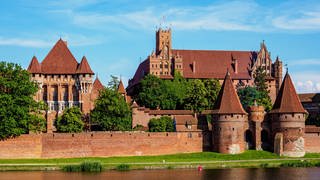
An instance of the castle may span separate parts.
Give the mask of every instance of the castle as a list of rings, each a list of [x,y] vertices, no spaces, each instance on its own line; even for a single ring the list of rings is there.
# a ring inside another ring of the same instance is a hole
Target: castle
[[[218,79],[222,85],[226,70],[228,69],[232,77],[233,84],[236,86],[252,86],[254,82],[254,75],[257,68],[260,67],[266,72],[266,82],[272,102],[274,102],[282,81],[282,62],[278,56],[273,64],[272,62],[271,55],[264,42],[261,43],[259,51],[243,51],[209,50],[186,50],[174,49],[172,48],[171,29],[159,29],[156,33],[156,48],[138,67],[133,78],[129,80],[127,91],[130,96],[134,88],[146,74],[151,74],[159,77],[162,79],[173,79],[175,72],[179,72],[184,78],[191,79]]]
[[[32,59],[27,70],[31,75],[31,79],[39,84],[39,90],[35,95],[34,99],[37,101],[44,101],[48,106],[48,110],[44,113],[47,121],[47,132],[55,132],[54,121],[63,111],[67,107],[78,106],[84,114],[88,114],[94,106],[94,101],[99,95],[98,91],[104,88],[97,77],[93,82],[93,77],[94,73],[91,68],[85,56],[84,56],[79,64],[68,48],[67,43],[61,39],[57,41],[57,42],[40,64],[35,55]]]
[[[88,114],[94,106],[94,100],[98,97],[99,91],[104,88],[98,78],[93,82],[93,72],[85,56],[79,64],[68,48],[67,43],[60,39],[54,46],[41,63],[33,56],[28,68],[32,80],[38,83],[39,89],[34,98],[38,101],[44,101],[49,107],[45,114],[47,121],[47,134],[39,135],[29,135],[34,138],[35,147],[42,147],[39,149],[32,149],[34,146],[26,146],[24,151],[33,152],[34,157],[71,157],[96,156],[133,155],[145,155],[173,153],[196,152],[207,150],[223,153],[234,154],[240,153],[247,149],[270,150],[282,155],[297,157],[303,156],[307,152],[320,152],[320,144],[316,143],[320,137],[320,129],[314,126],[304,126],[307,113],[303,107],[296,92],[290,77],[287,71],[282,83],[282,62],[277,58],[273,64],[269,53],[263,41],[259,52],[243,51],[211,51],[189,50],[175,50],[171,48],[171,30],[165,30],[159,29],[156,34],[156,50],[143,62],[139,66],[134,76],[130,81],[126,92],[121,80],[117,91],[123,95],[127,103],[131,103],[132,113],[132,126],[139,125],[146,126],[151,118],[165,116],[171,116],[175,123],[176,132],[163,134],[159,133],[152,134],[143,132],[119,132],[115,134],[111,132],[104,132],[100,134],[70,135],[66,134],[54,135],[48,134],[54,131],[53,121],[66,107],[79,106],[84,114]],[[177,71],[186,78],[198,78],[202,79],[213,78],[219,79],[222,85],[214,109],[203,111],[201,115],[196,115],[190,110],[151,110],[131,101],[130,92],[146,74],[152,74],[164,79],[172,79]],[[267,74],[267,82],[274,105],[270,113],[265,113],[263,106],[253,105],[247,112],[243,109],[236,91],[236,86],[253,85],[255,69],[262,67]],[[11,141],[15,141],[19,152],[22,144],[30,140],[27,134],[16,140],[9,140],[0,144],[5,144],[0,147],[15,146]],[[4,157],[18,157],[10,152],[5,152],[0,149]],[[118,138],[135,148],[124,148],[123,144],[119,144]],[[211,122],[203,121],[203,115],[211,115]],[[91,149],[99,143],[98,149],[112,149],[110,151]],[[61,146],[60,154],[56,154],[57,145]]]

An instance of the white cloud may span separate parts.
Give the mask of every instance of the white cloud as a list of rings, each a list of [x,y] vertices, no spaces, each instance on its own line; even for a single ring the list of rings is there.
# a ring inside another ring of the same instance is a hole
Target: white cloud
[[[302,12],[298,15],[295,15],[293,12],[289,14],[277,17],[272,21],[273,25],[277,28],[289,30],[320,30],[320,13],[319,11],[316,11],[312,12]],[[299,17],[294,18],[292,17],[297,16]]]
[[[4,38],[0,37],[0,45],[15,46],[32,47],[47,47],[51,45],[53,44],[48,41],[41,40],[35,39],[31,39],[13,38]]]
[[[314,65],[318,66],[316,65],[320,65],[320,59],[314,58],[312,59],[306,59],[294,60],[290,61],[290,65],[305,65],[307,66]]]

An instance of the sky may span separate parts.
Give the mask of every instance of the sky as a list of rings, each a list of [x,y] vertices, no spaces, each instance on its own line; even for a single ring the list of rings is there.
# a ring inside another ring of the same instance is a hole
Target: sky
[[[172,29],[172,44],[174,49],[234,50],[258,51],[263,39],[274,61],[277,55],[288,68],[290,74],[299,93],[314,92],[320,92],[320,1],[280,1],[274,0],[240,1],[186,0],[182,1],[172,0],[141,0],[58,0],[54,1],[22,0],[1,1],[0,12],[0,61],[16,62],[26,69],[33,55],[41,62],[60,37],[68,42],[68,47],[79,62],[85,54],[92,69],[106,86],[111,74],[120,77],[127,85],[127,80],[132,77],[140,62],[144,60],[155,48],[155,32],[159,27]]]

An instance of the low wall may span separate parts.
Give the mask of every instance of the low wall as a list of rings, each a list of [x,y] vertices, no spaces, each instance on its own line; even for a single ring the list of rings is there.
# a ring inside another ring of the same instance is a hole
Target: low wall
[[[311,153],[319,153],[320,151],[320,132],[313,132],[311,133],[305,133],[305,137],[304,135],[305,141],[305,148],[306,152]]]
[[[60,158],[83,157],[99,157],[122,156],[157,155],[182,153],[199,152],[210,148],[210,132],[205,132],[197,131],[195,132],[182,132],[160,133],[136,132],[104,132],[82,133],[61,133],[32,135],[22,135],[16,138],[4,141],[0,141],[0,158]]]

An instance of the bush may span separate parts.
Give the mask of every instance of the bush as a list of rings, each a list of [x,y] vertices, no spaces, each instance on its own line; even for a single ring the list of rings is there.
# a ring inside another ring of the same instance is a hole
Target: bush
[[[279,166],[284,167],[313,167],[317,165],[308,161],[295,161],[293,162],[287,162],[281,163],[281,165]]]
[[[86,162],[84,162],[79,165],[67,165],[62,167],[62,170],[66,172],[101,172],[103,168],[100,162],[84,161]]]
[[[79,108],[77,107],[71,107],[73,108],[68,108],[64,110],[63,115],[59,117],[58,118],[55,123],[55,125],[58,131],[61,132],[67,132],[71,133],[82,132],[84,127],[84,122],[81,120],[82,114]]]
[[[117,166],[116,169],[116,170],[121,171],[126,171],[130,170],[130,165],[126,164],[121,164]]]
[[[170,117],[166,116],[164,116],[160,118],[153,118],[149,121],[148,125],[149,127],[149,131],[152,132],[173,132],[175,129],[173,121]]]

